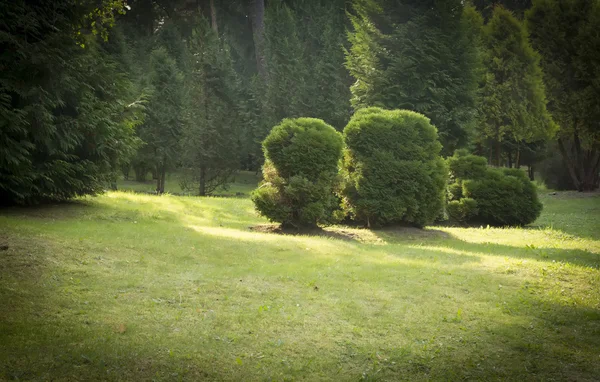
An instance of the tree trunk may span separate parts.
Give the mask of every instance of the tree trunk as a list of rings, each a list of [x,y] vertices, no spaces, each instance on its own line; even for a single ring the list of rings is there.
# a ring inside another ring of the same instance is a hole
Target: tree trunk
[[[582,184],[582,188],[585,188],[585,180],[586,176],[585,171],[586,164],[584,160],[584,155],[582,152],[581,144],[578,133],[575,131],[573,135],[573,144],[575,151],[575,169],[579,179]]]
[[[161,194],[162,193],[161,188],[161,178],[162,177],[158,176],[156,178],[156,192],[157,194]]]
[[[265,50],[264,16],[265,8],[264,0],[251,0],[251,20],[257,68],[259,75],[265,83],[267,80],[267,76]]]
[[[498,135],[496,138],[495,144],[496,148],[495,153],[495,165],[496,167],[500,167],[501,165],[501,143]]]
[[[200,167],[200,171],[199,188],[199,195],[202,196],[206,196],[206,168],[204,165]]]
[[[217,16],[217,12],[216,8],[214,4],[214,0],[210,0],[210,7],[211,25],[213,30],[218,36],[218,29]]]
[[[511,168],[513,167],[513,157],[512,152],[508,152],[507,154],[508,158],[508,167]]]
[[[600,151],[593,149],[587,151],[585,157],[584,166],[583,173],[584,171],[583,186],[582,184],[583,191],[591,191],[597,188],[596,182],[600,165]]]
[[[520,144],[517,144],[517,149],[515,163],[515,168],[520,168]]]
[[[147,169],[143,166],[137,166],[135,167],[134,168],[135,174],[135,178],[137,182],[145,182],[147,173]]]
[[[564,145],[562,138],[558,138],[558,146],[564,161],[566,165],[572,180],[575,187],[578,191],[583,191],[582,187],[580,180],[577,175],[577,172],[575,166],[570,157]]]
[[[164,193],[166,180],[166,167],[167,166],[163,165],[160,176],[160,180],[161,184],[160,191],[161,194]]]
[[[534,178],[534,167],[533,165],[529,165],[528,167],[528,171],[529,179],[532,181],[536,180]]]

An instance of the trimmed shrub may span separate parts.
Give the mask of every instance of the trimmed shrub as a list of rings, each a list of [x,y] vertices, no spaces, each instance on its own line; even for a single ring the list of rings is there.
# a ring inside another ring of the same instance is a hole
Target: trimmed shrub
[[[478,212],[477,203],[474,199],[470,198],[462,198],[459,200],[453,200],[448,203],[447,208],[448,215],[455,221],[463,223],[466,222],[476,216]]]
[[[486,167],[482,173],[481,165],[486,159],[463,153],[456,153],[453,157],[448,159],[450,171],[450,183],[448,187],[448,199],[447,212],[451,220],[461,223],[478,223],[496,226],[519,226],[528,224],[538,219],[543,205],[539,202],[536,187],[522,170],[509,168],[499,169]]]
[[[343,142],[340,134],[332,127],[320,119],[308,118],[286,119],[274,127],[263,143],[263,149],[266,160],[263,169],[264,182],[252,193],[252,199],[258,212],[273,222],[278,222],[285,226],[300,227],[315,226],[320,223],[329,223],[333,221],[333,213],[338,205],[338,200],[333,192],[337,179],[338,164],[342,152]]]
[[[463,150],[456,150],[453,156],[447,159],[448,166],[451,176],[451,182],[453,178],[460,179],[474,179],[483,177],[487,170],[487,160],[483,157],[470,154],[467,150],[461,149]]]
[[[346,145],[342,165],[343,186],[340,193],[344,210],[351,218],[368,226],[407,223],[418,226],[423,226],[434,221],[441,214],[447,174],[445,163],[439,155],[441,148],[436,129],[425,116],[415,112],[404,110],[386,110],[374,107],[359,110],[351,119],[344,131],[344,138]]]

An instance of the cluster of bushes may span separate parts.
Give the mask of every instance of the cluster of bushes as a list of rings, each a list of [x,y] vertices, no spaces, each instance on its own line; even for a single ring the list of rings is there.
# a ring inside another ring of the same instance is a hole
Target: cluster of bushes
[[[264,181],[253,194],[252,198],[258,211],[272,221],[281,223],[285,226],[315,226],[321,223],[332,223],[347,216],[369,226],[403,222],[421,226],[432,222],[442,210],[447,171],[439,153],[442,147],[437,138],[437,132],[427,118],[417,113],[401,110],[390,111],[377,108],[367,108],[356,113],[341,135],[323,121],[311,118],[287,119],[273,129],[262,145],[266,160],[264,167]]]
[[[459,150],[452,157],[448,158],[450,177],[448,188],[448,197],[447,212],[450,219],[459,223],[478,223],[499,226],[519,226],[528,224],[536,220],[542,209],[542,205],[538,199],[536,187],[522,170],[511,168],[488,168],[486,158],[469,154],[465,151]]]
[[[274,222],[293,227],[311,227],[347,219],[369,226],[405,224],[421,227],[443,217],[444,205],[451,220],[461,223],[480,223],[499,226],[528,224],[539,216],[542,206],[538,200],[535,187],[522,170],[488,168],[486,159],[459,151],[445,162],[440,155],[441,147],[436,129],[424,115],[406,110],[385,110],[373,107],[360,110],[351,118],[342,135],[322,120],[311,118],[286,119],[274,128],[262,144],[266,160],[263,170],[264,180],[251,197],[259,213]]]

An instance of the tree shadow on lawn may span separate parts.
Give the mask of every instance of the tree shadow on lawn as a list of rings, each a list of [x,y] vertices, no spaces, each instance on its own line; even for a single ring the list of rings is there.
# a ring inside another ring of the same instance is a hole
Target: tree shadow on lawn
[[[597,351],[600,346],[600,312],[595,308],[543,301],[544,291],[531,291],[511,287],[503,290],[501,314],[482,317],[473,312],[485,305],[492,311],[498,308],[495,298],[467,299],[454,304],[465,311],[461,316],[442,319],[449,306],[436,305],[420,320],[406,325],[400,315],[394,324],[381,324],[381,314],[391,315],[389,308],[348,318],[336,310],[343,301],[323,306],[333,311],[327,316],[340,322],[322,321],[313,327],[281,325],[286,319],[283,315],[265,313],[244,326],[231,315],[221,329],[197,318],[196,306],[160,305],[158,309],[173,311],[157,332],[142,331],[146,318],[138,313],[119,317],[124,322],[110,321],[111,312],[126,308],[117,299],[106,299],[97,309],[106,314],[80,315],[82,297],[72,293],[71,281],[79,269],[56,269],[54,250],[38,238],[32,238],[38,257],[30,257],[31,244],[21,237],[3,237],[9,244],[9,256],[0,256],[2,294],[9,303],[0,316],[0,341],[5,349],[0,351],[0,376],[9,379],[54,379],[58,378],[119,380],[150,379],[164,380],[185,379],[237,380],[244,378],[295,379],[327,377],[334,379],[413,380],[417,379],[452,380],[520,380],[526,374],[530,380],[594,380],[600,373]],[[510,284],[511,275],[496,274],[482,269],[464,269],[465,278],[484,280],[486,285]],[[365,285],[354,285],[358,289],[351,299],[367,304],[372,302],[369,291],[360,290]],[[407,281],[416,282],[433,269],[426,263],[412,265],[420,269]],[[391,276],[389,263],[371,263],[374,272]],[[301,301],[309,306],[327,298],[328,289],[322,287],[316,298]],[[251,292],[266,295],[278,287],[275,274],[262,274],[274,282],[265,290]],[[275,244],[261,242],[248,244],[269,253],[276,251]],[[234,297],[216,302],[232,309],[241,301]],[[402,345],[385,340],[389,335],[408,337]],[[277,345],[276,338],[301,338],[289,345]],[[423,290],[421,298],[448,301]],[[369,287],[394,290],[382,280]],[[462,280],[447,292],[457,294],[463,289]],[[471,244],[473,252],[482,253],[481,244]],[[362,335],[352,327],[367,326]],[[235,290],[239,288],[237,278],[229,288]],[[231,336],[232,341],[223,341],[224,334]],[[434,254],[435,250],[423,250],[425,255]],[[416,308],[419,300],[407,302]],[[134,300],[129,304],[142,304],[143,300]],[[189,281],[180,278],[182,288]],[[431,325],[431,317],[436,317],[436,325]],[[180,335],[173,326],[182,327]],[[290,296],[281,296],[283,302]]]
[[[396,226],[383,228],[375,230],[362,227],[357,227],[338,225],[322,227],[299,228],[283,227],[278,224],[262,224],[248,227],[248,229],[254,232],[283,235],[298,236],[320,237],[336,239],[344,241],[369,244],[384,244],[389,243],[392,237],[401,237],[403,241],[412,240],[424,240],[450,238],[451,236],[446,232],[434,229],[423,229],[407,226]]]

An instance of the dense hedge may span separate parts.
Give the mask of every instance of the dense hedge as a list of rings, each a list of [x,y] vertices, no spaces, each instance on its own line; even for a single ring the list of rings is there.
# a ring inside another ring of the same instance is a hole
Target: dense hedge
[[[343,186],[341,192],[343,207],[350,217],[369,226],[399,223],[407,223],[419,226],[431,223],[439,216],[443,206],[443,199],[447,174],[445,163],[439,155],[441,148],[436,129],[425,116],[415,112],[404,110],[385,110],[373,107],[359,110],[352,118],[344,131],[344,139],[347,147],[344,154],[342,169]]]
[[[340,159],[343,145],[341,135],[332,127],[319,119],[309,118],[300,118],[296,119],[284,119],[281,124],[274,127],[262,144],[266,160],[263,170],[264,180],[257,190],[253,192],[252,199],[258,212],[272,221],[281,223],[285,226],[312,226],[333,221],[333,213],[338,205],[338,200],[333,191],[337,179],[338,163]]]
[[[535,187],[523,170],[506,168],[502,169],[486,167],[486,159],[460,151],[447,160],[450,173],[450,181],[448,187],[448,200],[447,211],[451,220],[461,223],[479,223],[497,226],[519,226],[528,224],[536,220],[542,209],[542,205],[539,201]]]

